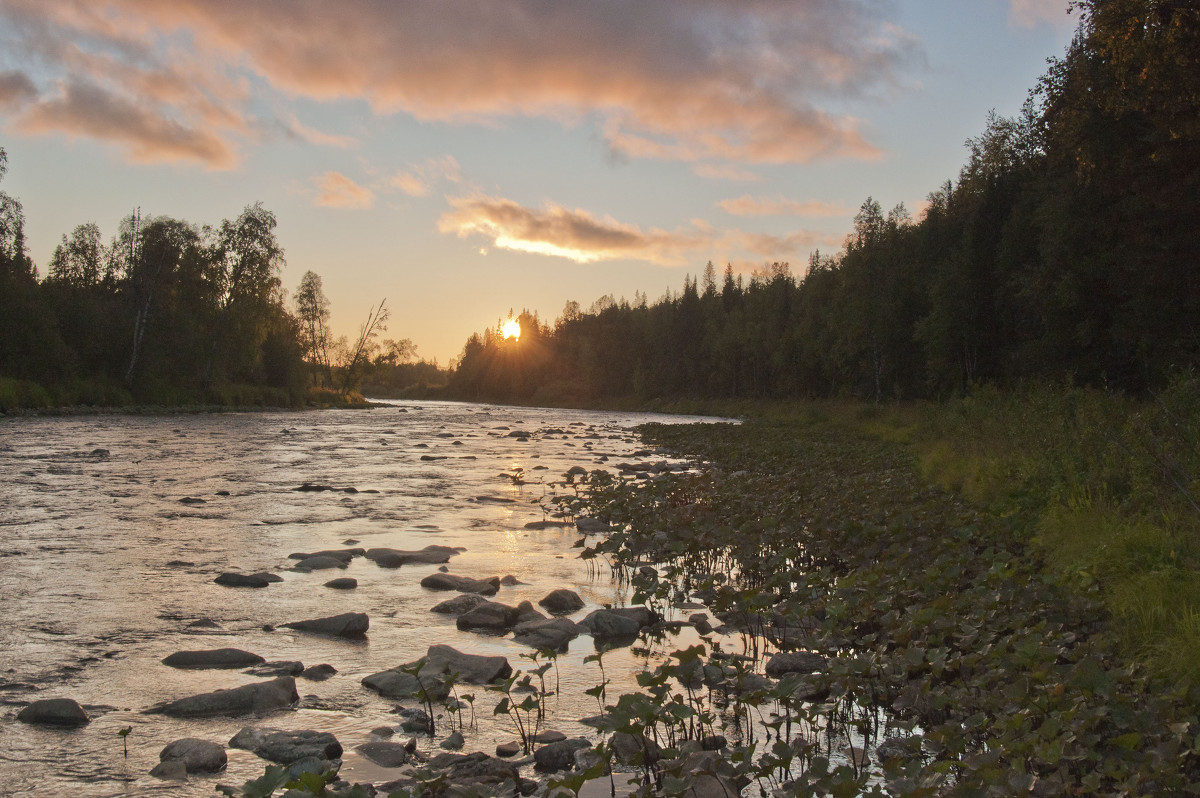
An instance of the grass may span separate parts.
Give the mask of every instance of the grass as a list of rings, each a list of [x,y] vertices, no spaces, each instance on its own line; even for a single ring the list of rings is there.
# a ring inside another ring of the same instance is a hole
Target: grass
[[[921,479],[959,495],[995,518],[1005,519],[1044,572],[1080,593],[1098,589],[1126,655],[1163,678],[1200,686],[1200,659],[1183,653],[1194,649],[1200,612],[1200,378],[1186,373],[1158,396],[1141,401],[1087,389],[1030,386],[1011,392],[982,387],[969,397],[946,402],[875,406],[836,402],[788,412],[790,418],[805,418],[812,429],[826,423],[907,448],[914,456]]]

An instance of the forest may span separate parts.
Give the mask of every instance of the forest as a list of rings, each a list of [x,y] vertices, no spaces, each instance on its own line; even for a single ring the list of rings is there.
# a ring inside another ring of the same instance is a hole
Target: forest
[[[572,301],[551,325],[528,311],[520,313],[521,337],[505,339],[499,325],[467,340],[450,385],[455,396],[516,402],[587,403],[616,399],[849,397],[872,401],[957,395],[980,383],[1008,386],[1033,381],[1089,386],[1139,395],[1162,387],[1176,374],[1197,367],[1200,354],[1200,238],[1194,231],[1200,170],[1200,2],[1111,1],[1076,3],[1080,24],[1065,56],[1052,62],[1016,117],[990,116],[983,133],[967,142],[967,159],[957,178],[934,189],[917,221],[901,204],[887,212],[873,197],[863,202],[840,254],[814,253],[799,274],[788,263],[774,263],[745,276],[708,264],[702,274],[653,303],[603,297],[585,311]]]
[[[216,406],[223,407],[337,405],[360,402],[364,378],[370,377],[378,395],[423,382],[444,382],[444,374],[433,364],[415,361],[415,347],[410,340],[381,339],[389,317],[385,299],[370,309],[354,340],[333,337],[329,329],[330,306],[317,273],[306,272],[290,302],[280,280],[285,254],[275,235],[275,214],[256,203],[216,225],[197,225],[177,218],[130,213],[108,243],[95,222],[82,223],[60,240],[41,278],[24,245],[24,212],[18,199],[0,191],[0,410],[57,406]],[[0,147],[0,179],[8,165],[5,151]]]
[[[279,279],[284,260],[272,213],[256,203],[214,226],[132,212],[107,244],[94,222],[65,234],[41,277],[26,251],[21,203],[0,191],[0,409],[13,406],[165,404],[298,405],[319,397],[424,395],[521,403],[586,404],[706,399],[847,397],[875,402],[960,395],[979,383],[1003,387],[1035,382],[1088,386],[1137,395],[1153,392],[1200,363],[1200,238],[1194,231],[1200,176],[1200,2],[1096,1],[1075,3],[1080,25],[1064,57],[1053,59],[1016,117],[990,116],[981,135],[968,141],[965,166],[933,191],[916,219],[902,204],[887,211],[872,197],[863,202],[840,253],[814,253],[801,268],[777,261],[745,275],[711,264],[657,301],[601,298],[585,309],[572,300],[552,324],[527,309],[518,315],[521,337],[504,338],[501,323],[469,338],[450,372],[416,359],[412,341],[382,339],[389,316],[384,303],[371,308],[355,340],[332,340],[319,275],[306,273],[290,303]],[[0,148],[0,179],[8,162]]]

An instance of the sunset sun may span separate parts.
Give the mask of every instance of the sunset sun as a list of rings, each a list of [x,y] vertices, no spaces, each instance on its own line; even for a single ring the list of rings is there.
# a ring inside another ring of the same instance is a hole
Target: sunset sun
[[[509,319],[502,325],[502,334],[504,339],[510,339],[519,340],[521,333],[521,327],[517,320],[513,319]]]

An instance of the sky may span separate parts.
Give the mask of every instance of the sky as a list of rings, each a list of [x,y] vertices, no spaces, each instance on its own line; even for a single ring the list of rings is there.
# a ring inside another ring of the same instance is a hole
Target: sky
[[[1015,115],[1051,57],[1062,56],[1075,28],[1065,0],[449,0],[373,2],[186,0],[0,0],[0,144],[8,153],[9,171],[0,189],[23,202],[29,252],[43,273],[56,244],[77,225],[95,221],[107,240],[132,210],[214,225],[258,201],[275,214],[287,262],[280,279],[290,293],[309,269],[321,276],[335,334],[352,336],[373,305],[385,300],[391,314],[386,338],[411,338],[419,356],[447,366],[470,336],[525,308],[551,323],[572,299],[586,309],[601,296],[656,299],[702,273],[708,261],[741,274],[784,260],[800,275],[814,250],[837,253],[860,205],[871,196],[888,209],[902,202],[918,219],[926,196],[960,172],[967,139],[983,132],[988,112]]]

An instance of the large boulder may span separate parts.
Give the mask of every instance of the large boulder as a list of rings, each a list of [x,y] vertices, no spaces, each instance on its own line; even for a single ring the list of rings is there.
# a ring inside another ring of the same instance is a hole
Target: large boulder
[[[465,593],[435,605],[430,610],[434,612],[458,616],[482,604],[487,603],[487,599],[482,595],[471,593]]]
[[[227,762],[227,756],[224,746],[217,743],[195,738],[186,738],[173,741],[163,748],[159,754],[160,762],[178,761],[184,764],[187,773],[215,773],[225,769]]]
[[[324,586],[332,589],[343,590],[348,590],[357,588],[358,584],[357,580],[352,577],[339,577],[324,583]]]
[[[550,649],[562,652],[567,649],[569,642],[584,631],[582,627],[567,618],[553,618],[520,623],[514,629],[514,641],[538,649]]]
[[[262,656],[234,648],[223,648],[210,650],[180,651],[163,658],[162,663],[171,667],[182,669],[229,669],[250,667],[266,662]]]
[[[805,651],[783,652],[773,655],[765,667],[765,673],[769,676],[777,678],[787,673],[800,673],[807,674],[815,672],[824,672],[828,666],[827,658],[817,653]]]
[[[478,579],[445,573],[433,573],[422,579],[420,583],[422,587],[434,590],[447,590],[484,595],[494,595],[500,590],[499,577],[493,577],[482,579]]]
[[[422,670],[422,676],[427,670],[436,674],[457,673],[461,682],[473,684],[488,684],[507,677],[512,674],[512,669],[506,657],[466,654],[446,645],[432,645],[427,652],[427,661]]]
[[[343,751],[342,746],[333,734],[311,730],[287,731],[246,727],[239,731],[229,742],[230,747],[248,750],[265,759],[283,764],[289,764],[310,757],[326,760],[340,759]]]
[[[407,564],[441,564],[449,562],[450,558],[458,554],[463,549],[438,545],[430,545],[423,549],[414,551],[393,549],[384,547],[368,549],[365,553],[366,558],[375,562],[381,567],[392,568],[397,568]]]
[[[285,708],[299,700],[294,678],[289,676],[282,676],[266,682],[259,682],[235,688],[190,696],[167,703],[149,711],[176,717],[235,716],[249,714],[260,714]]]
[[[520,612],[517,608],[499,602],[487,601],[458,616],[456,623],[458,628],[462,630],[482,630],[500,634],[505,632],[517,623]]]
[[[586,604],[576,592],[563,588],[552,591],[540,600],[539,604],[549,612],[556,615],[563,615],[575,612],[583,608]]]
[[[366,633],[369,627],[369,619],[366,613],[345,613],[335,616],[300,621],[283,624],[284,627],[306,632],[333,636],[350,637],[359,637]]]
[[[81,726],[89,723],[90,719],[86,712],[75,700],[68,698],[53,698],[35,701],[24,708],[17,714],[17,719],[22,722],[30,724],[65,726]]]

